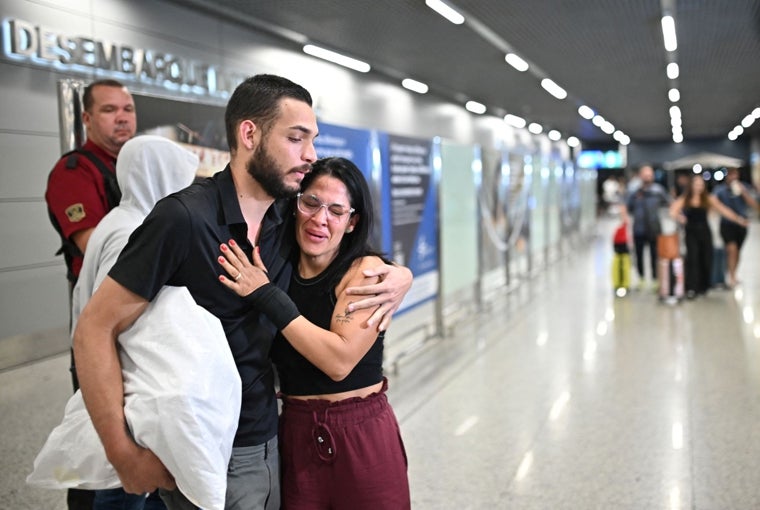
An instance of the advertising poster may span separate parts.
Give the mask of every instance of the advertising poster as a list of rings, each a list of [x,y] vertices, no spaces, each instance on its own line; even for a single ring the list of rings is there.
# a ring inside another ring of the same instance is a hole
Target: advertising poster
[[[391,247],[391,255],[394,261],[410,268],[414,276],[414,283],[402,305],[402,309],[408,309],[436,297],[438,293],[438,207],[437,182],[433,162],[433,145],[431,141],[385,134],[381,144],[383,155],[383,194],[384,236]]]
[[[372,247],[380,252],[389,253],[389,246],[382,244],[382,219],[380,209],[381,200],[380,191],[380,178],[381,170],[377,136],[374,131],[352,128],[320,122],[318,122],[319,136],[315,139],[314,144],[319,158],[330,157],[341,157],[352,161],[363,173],[367,181],[372,196],[375,209],[375,216],[374,226],[370,241]]]
[[[506,214],[507,192],[507,177],[502,170],[505,166],[504,152],[494,149],[484,148],[481,153],[482,158],[481,182],[479,192],[479,201],[481,210],[482,268],[482,273],[486,275],[504,266],[505,260],[504,252],[508,249],[506,234],[508,223]]]
[[[229,154],[224,121],[225,107],[148,95],[133,93],[138,122],[138,133],[163,136],[172,140],[198,155],[200,163],[197,173],[198,177],[206,177],[224,169],[229,161]]]
[[[440,293],[445,301],[463,291],[473,288],[478,278],[478,233],[479,223],[476,181],[475,173],[480,173],[481,153],[479,147],[448,142],[441,142],[441,166],[439,191],[440,209],[440,246],[441,284]]]

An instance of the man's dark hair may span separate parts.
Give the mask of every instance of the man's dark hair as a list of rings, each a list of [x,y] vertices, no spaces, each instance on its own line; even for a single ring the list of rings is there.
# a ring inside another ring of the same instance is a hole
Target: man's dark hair
[[[93,105],[93,90],[95,87],[102,86],[120,88],[125,88],[125,85],[118,81],[113,79],[103,79],[92,82],[85,87],[82,100],[84,111],[90,112]]]
[[[286,97],[302,101],[312,107],[312,98],[308,91],[301,86],[285,78],[273,75],[261,74],[248,78],[237,87],[230,98],[225,111],[225,123],[228,145],[232,153],[237,149],[236,132],[238,125],[245,120],[251,120],[265,133],[279,114],[279,100]]]
[[[344,234],[336,257],[327,270],[327,274],[332,285],[336,285],[357,258],[372,255],[380,257],[384,262],[390,263],[383,255],[375,251],[369,244],[369,240],[374,221],[374,208],[368,185],[364,176],[354,163],[347,159],[338,157],[331,157],[318,160],[313,164],[311,172],[307,173],[301,184],[301,191],[306,190],[315,179],[321,176],[328,176],[340,180],[346,187],[350,201],[350,206],[354,208],[353,216],[358,215],[358,220],[354,227],[352,232]]]

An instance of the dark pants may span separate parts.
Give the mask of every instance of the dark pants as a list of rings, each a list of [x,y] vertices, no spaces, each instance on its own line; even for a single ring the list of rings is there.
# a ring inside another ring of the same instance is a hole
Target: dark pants
[[[121,488],[96,490],[93,510],[166,510],[166,507],[156,491],[150,494],[147,498],[143,495],[139,494],[128,494]]]
[[[95,492],[90,490],[74,489],[68,489],[67,494],[67,506],[69,510],[93,510],[93,505]]]
[[[719,248],[713,247],[713,257],[711,279],[711,286],[725,286],[726,282],[725,276],[726,266],[726,253],[724,248]]]
[[[385,386],[383,391],[364,398],[352,398],[332,403],[321,400],[301,400],[288,398],[284,400],[280,424],[282,479],[282,510],[404,510],[410,508],[410,496],[407,473],[407,460],[397,421],[384,392]]]
[[[698,294],[706,293],[710,286],[712,269],[712,255],[713,251],[712,236],[709,228],[705,223],[693,226],[687,225],[685,231],[686,250],[685,271],[685,288],[687,292],[692,292]]]
[[[634,244],[636,256],[636,266],[639,277],[643,279],[645,275],[644,256],[644,249],[648,246],[650,255],[651,275],[653,279],[657,278],[657,235],[638,234],[634,234]]]

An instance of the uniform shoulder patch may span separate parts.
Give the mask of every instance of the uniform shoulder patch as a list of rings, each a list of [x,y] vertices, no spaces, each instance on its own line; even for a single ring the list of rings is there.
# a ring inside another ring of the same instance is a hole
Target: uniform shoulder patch
[[[68,207],[65,211],[65,213],[70,222],[76,223],[87,217],[82,203],[77,203]]]

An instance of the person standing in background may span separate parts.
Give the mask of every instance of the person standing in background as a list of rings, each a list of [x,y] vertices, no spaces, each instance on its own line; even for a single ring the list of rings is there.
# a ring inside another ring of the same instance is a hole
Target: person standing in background
[[[136,112],[133,98],[125,86],[116,80],[106,79],[90,83],[84,90],[82,120],[86,130],[86,142],[79,148],[64,154],[57,162],[49,175],[45,197],[51,222],[61,239],[62,245],[57,254],[63,254],[67,269],[67,279],[69,283],[69,303],[82,266],[84,253],[93,230],[104,216],[119,203],[121,196],[115,176],[116,159],[122,146],[136,134]],[[94,492],[70,488],[67,495],[68,510],[89,510],[93,508]],[[72,351],[70,368],[74,392],[79,388]]]
[[[62,239],[61,253],[65,256],[69,282],[74,285],[81,269],[84,253],[93,230],[110,209],[118,205],[121,196],[115,176],[116,160],[122,146],[136,134],[136,113],[133,98],[124,85],[114,80],[100,80],[90,84],[84,89],[82,119],[86,129],[87,140],[82,147],[63,155],[55,165],[49,177],[45,197],[54,226]]]
[[[748,215],[748,208],[752,207],[756,210],[760,210],[758,203],[752,195],[752,189],[739,179],[739,172],[737,168],[728,169],[725,183],[719,186],[714,190],[714,194],[720,202],[740,216],[746,219]],[[747,234],[747,227],[728,220],[724,217],[721,221],[720,228],[720,233],[725,245],[728,277],[727,286],[732,287],[738,283],[736,275],[740,257],[740,251]]]
[[[652,280],[656,280],[657,270],[657,238],[662,232],[660,220],[660,209],[669,205],[672,199],[666,191],[664,187],[654,181],[654,170],[650,165],[645,165],[640,168],[638,175],[639,184],[631,189],[627,198],[623,212],[623,221],[628,221],[632,226],[634,246],[636,255],[636,266],[639,277],[639,288],[644,288],[645,282],[644,250],[649,247]]]
[[[724,205],[713,195],[708,194],[705,182],[701,175],[696,175],[691,178],[690,184],[685,193],[673,202],[670,209],[671,216],[684,226],[686,247],[685,281],[686,297],[690,299],[707,293],[711,283],[713,245],[711,232],[708,222],[708,214],[710,210],[715,210],[726,219],[739,225],[746,225],[747,220]]]

